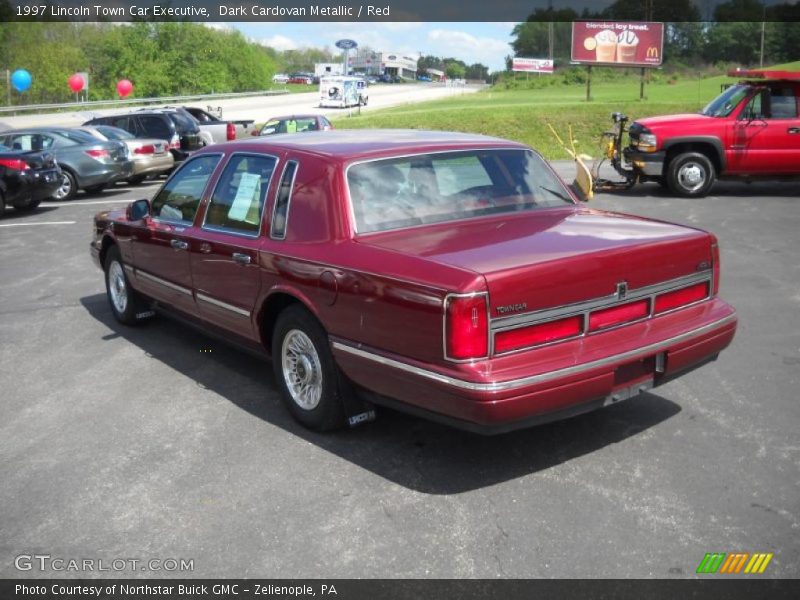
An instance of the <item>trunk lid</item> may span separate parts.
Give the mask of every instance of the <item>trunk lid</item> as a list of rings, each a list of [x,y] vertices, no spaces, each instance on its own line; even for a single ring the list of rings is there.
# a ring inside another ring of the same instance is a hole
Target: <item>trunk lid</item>
[[[483,274],[489,290],[491,314],[493,318],[561,306],[614,295],[618,283],[625,282],[630,290],[664,282],[712,268],[711,242],[709,234],[695,229],[633,216],[579,208],[545,210],[528,213],[400,230],[362,237],[361,242],[405,253],[419,255],[434,261]]]

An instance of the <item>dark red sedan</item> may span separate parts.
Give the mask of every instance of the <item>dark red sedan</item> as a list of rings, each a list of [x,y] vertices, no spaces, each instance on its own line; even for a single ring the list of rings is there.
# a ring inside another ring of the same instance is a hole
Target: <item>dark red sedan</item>
[[[388,405],[479,432],[500,432],[568,416],[625,400],[716,358],[734,337],[737,321],[734,309],[719,298],[719,250],[713,234],[687,227],[592,209],[578,203],[547,163],[527,146],[505,140],[466,134],[414,131],[337,131],[234,142],[197,151],[164,185],[151,202],[139,200],[124,210],[97,214],[91,253],[105,273],[110,307],[118,320],[128,325],[152,315],[154,308],[176,311],[206,327],[271,355],[276,381],[291,412],[302,424],[320,431],[373,418],[372,404]]]

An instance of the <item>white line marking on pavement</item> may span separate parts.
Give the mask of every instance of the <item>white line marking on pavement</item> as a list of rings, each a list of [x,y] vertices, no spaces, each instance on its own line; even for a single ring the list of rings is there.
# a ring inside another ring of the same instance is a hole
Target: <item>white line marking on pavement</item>
[[[47,225],[59,225],[76,224],[76,221],[54,221],[50,222],[31,222],[9,223],[0,223],[0,227],[30,226]]]
[[[53,206],[54,207],[61,207],[76,206],[87,205],[110,204],[121,203],[130,204],[134,200],[97,200],[95,201],[78,201],[56,202],[48,202],[41,205],[44,208]]]

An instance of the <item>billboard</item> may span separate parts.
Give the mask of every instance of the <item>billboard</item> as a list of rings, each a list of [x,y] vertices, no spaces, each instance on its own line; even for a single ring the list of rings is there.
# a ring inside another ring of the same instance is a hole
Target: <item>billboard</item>
[[[550,59],[518,58],[512,58],[512,71],[526,72],[547,73],[552,74],[554,71],[554,61]]]
[[[656,67],[662,65],[664,23],[647,22],[585,21],[587,22],[573,22],[571,60],[576,63],[618,66]]]

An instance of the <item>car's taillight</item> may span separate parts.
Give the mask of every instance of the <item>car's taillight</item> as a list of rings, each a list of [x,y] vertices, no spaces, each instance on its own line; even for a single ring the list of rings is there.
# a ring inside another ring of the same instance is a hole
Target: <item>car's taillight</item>
[[[711,246],[712,256],[713,278],[713,287],[712,294],[716,296],[719,292],[720,278],[720,254],[718,240],[714,238]]]
[[[236,129],[233,123],[229,122],[227,123],[226,136],[228,141],[231,141],[236,139]]]
[[[24,160],[20,159],[0,159],[0,165],[6,168],[13,170],[22,171],[30,169],[30,167]]]
[[[494,339],[494,353],[501,353],[542,344],[573,337],[581,334],[583,325],[583,317],[579,315],[540,324],[497,333]]]
[[[681,289],[661,294],[656,297],[654,313],[658,314],[702,300],[709,295],[709,282],[702,282]]]
[[[176,134],[174,134],[170,142],[170,148],[175,149],[180,149],[181,147],[180,137]]]
[[[95,159],[98,160],[110,159],[110,152],[106,149],[93,149],[89,150],[86,150],[85,153]]]
[[[650,311],[649,300],[641,300],[618,306],[616,306],[592,312],[589,317],[589,331],[593,331],[648,317]]]
[[[488,328],[487,299],[485,293],[465,296],[449,296],[445,301],[445,357],[454,360],[465,360],[483,358],[488,356]]]
[[[134,153],[137,154],[154,154],[156,150],[154,145],[150,144],[144,145],[135,148]]]

